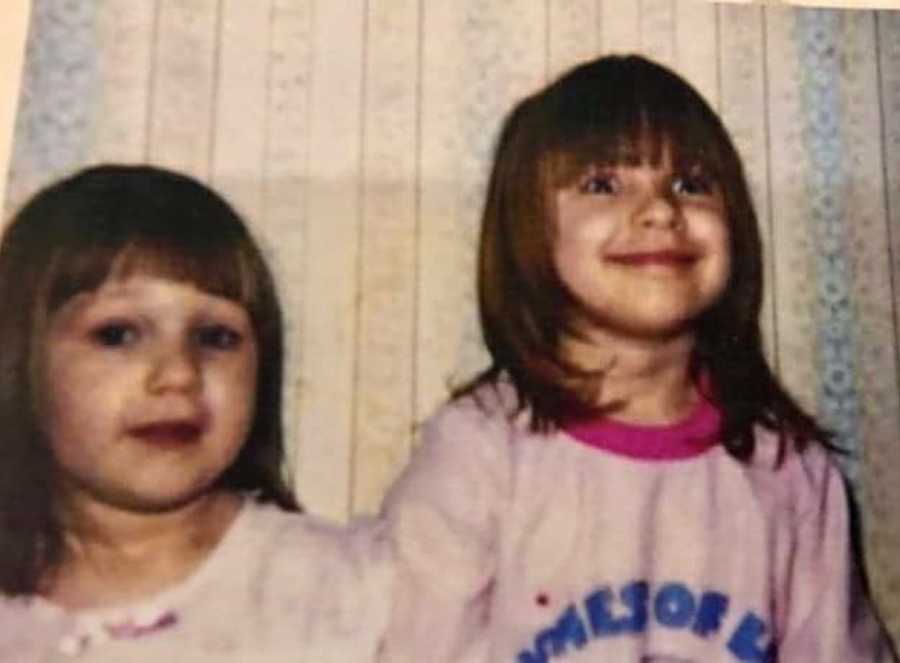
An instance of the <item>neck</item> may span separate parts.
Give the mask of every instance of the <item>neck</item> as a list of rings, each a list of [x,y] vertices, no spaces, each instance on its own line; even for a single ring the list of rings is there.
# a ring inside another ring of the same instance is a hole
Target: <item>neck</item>
[[[68,609],[83,609],[137,600],[154,594],[187,578],[207,557],[224,535],[240,508],[240,498],[228,492],[214,492],[179,508],[162,512],[138,513],[95,501],[67,500],[63,521],[66,529],[67,552],[61,566],[51,579],[44,593],[53,601]]]
[[[571,340],[565,344],[564,351],[576,364],[590,370],[599,370],[603,372],[602,386],[595,406],[609,407],[614,418],[633,423],[656,424],[674,423],[684,418],[696,404],[698,395],[689,373],[691,355],[694,345],[694,335],[681,335],[669,338],[639,338],[618,336],[604,331],[596,331],[587,340]]]

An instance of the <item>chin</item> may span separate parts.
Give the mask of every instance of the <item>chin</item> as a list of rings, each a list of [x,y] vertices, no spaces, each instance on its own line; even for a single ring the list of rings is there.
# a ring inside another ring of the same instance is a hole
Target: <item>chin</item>
[[[693,337],[694,333],[693,325],[688,322],[674,322],[669,325],[650,324],[646,325],[636,325],[625,330],[627,335],[638,340],[649,341],[653,341],[661,343],[665,343]]]
[[[132,486],[126,489],[120,490],[101,499],[111,506],[137,514],[161,514],[179,510],[207,497],[216,492],[213,486],[203,484],[197,485],[163,486],[158,485],[144,488]]]
[[[627,317],[616,317],[605,315],[595,315],[586,320],[588,326],[609,334],[614,337],[627,338],[632,338],[636,340],[666,342],[680,338],[693,335],[694,331],[696,318],[683,315],[660,316],[658,309],[643,315],[635,315]]]

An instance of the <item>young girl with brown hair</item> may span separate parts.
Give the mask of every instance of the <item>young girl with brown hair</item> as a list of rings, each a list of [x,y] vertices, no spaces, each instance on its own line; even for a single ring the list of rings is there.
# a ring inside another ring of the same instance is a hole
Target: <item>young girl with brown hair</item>
[[[324,663],[373,660],[383,632],[391,572],[377,528],[343,532],[302,514],[284,480],[281,417],[282,323],[274,285],[263,258],[237,213],[219,196],[199,182],[173,172],[145,166],[102,166],[84,170],[39,192],[11,221],[0,246],[0,409],[3,434],[0,487],[0,661],[11,663],[145,661]]]
[[[426,423],[421,447],[385,503],[399,554],[401,595],[393,619],[389,651],[395,661],[485,660],[494,663],[577,661],[713,663],[739,661],[845,663],[888,659],[891,653],[866,603],[851,554],[846,487],[829,456],[828,435],[791,399],[765,361],[758,319],[762,300],[762,248],[754,210],[739,157],[721,121],[689,84],[668,69],[637,56],[609,56],[578,67],[516,106],[502,129],[483,214],[478,281],[481,327],[493,363]]]

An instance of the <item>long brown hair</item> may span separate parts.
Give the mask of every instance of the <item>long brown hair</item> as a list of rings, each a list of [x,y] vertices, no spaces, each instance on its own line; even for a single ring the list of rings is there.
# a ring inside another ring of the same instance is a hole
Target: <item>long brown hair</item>
[[[675,168],[698,166],[721,187],[730,231],[731,275],[721,299],[695,321],[696,337],[690,368],[696,383],[700,382],[723,411],[722,441],[730,453],[743,460],[754,452],[754,425],[761,424],[789,436],[800,446],[813,439],[826,440],[828,435],[803,411],[780,385],[764,358],[759,321],[763,290],[762,247],[757,220],[740,158],[721,120],[697,92],[676,73],[640,56],[607,56],[578,66],[539,92],[520,101],[505,120],[497,146],[482,218],[478,274],[478,301],[484,339],[492,359],[489,368],[454,393],[455,397],[473,393],[482,385],[509,378],[516,390],[519,410],[529,410],[532,430],[547,430],[562,425],[569,416],[590,414],[604,376],[574,367],[560,355],[560,338],[573,333],[570,313],[577,305],[561,282],[553,261],[550,193],[572,181],[587,165],[658,161],[667,151]]]
[[[283,453],[281,407],[283,349],[281,314],[272,278],[261,254],[238,214],[225,200],[200,182],[176,173],[147,166],[104,165],[84,170],[37,193],[13,218],[0,243],[0,391],[0,424],[3,434],[0,468],[0,591],[9,595],[34,593],[42,577],[60,563],[64,554],[63,534],[53,496],[54,460],[36,417],[39,383],[37,356],[50,318],[63,304],[78,293],[96,290],[113,272],[120,277],[135,272],[150,273],[195,285],[203,291],[239,302],[250,314],[259,349],[258,384],[254,418],[247,440],[235,461],[219,479],[219,486],[234,491],[254,491],[261,500],[272,501],[289,510],[299,509],[282,474]]]

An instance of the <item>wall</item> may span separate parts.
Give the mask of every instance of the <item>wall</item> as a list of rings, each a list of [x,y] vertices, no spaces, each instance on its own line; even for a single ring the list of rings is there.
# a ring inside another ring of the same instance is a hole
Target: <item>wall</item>
[[[723,116],[745,158],[764,230],[767,251],[764,326],[770,355],[784,382],[856,452],[845,464],[863,498],[873,579],[895,633],[900,633],[900,463],[896,462],[900,411],[897,333],[900,298],[900,12],[795,9],[778,3],[714,5],[696,0],[575,0],[539,3],[523,0],[254,0],[103,0],[81,3],[35,0],[25,79],[8,192],[8,209],[13,209],[41,184],[84,164],[102,161],[147,161],[189,171],[225,191],[251,222],[276,271],[288,318],[288,426],[297,491],[312,510],[340,518],[373,509],[412,449],[414,427],[447,395],[447,387],[483,365],[472,295],[473,256],[486,169],[499,121],[512,102],[579,60],[608,51],[641,51],[675,67],[693,81]]]

